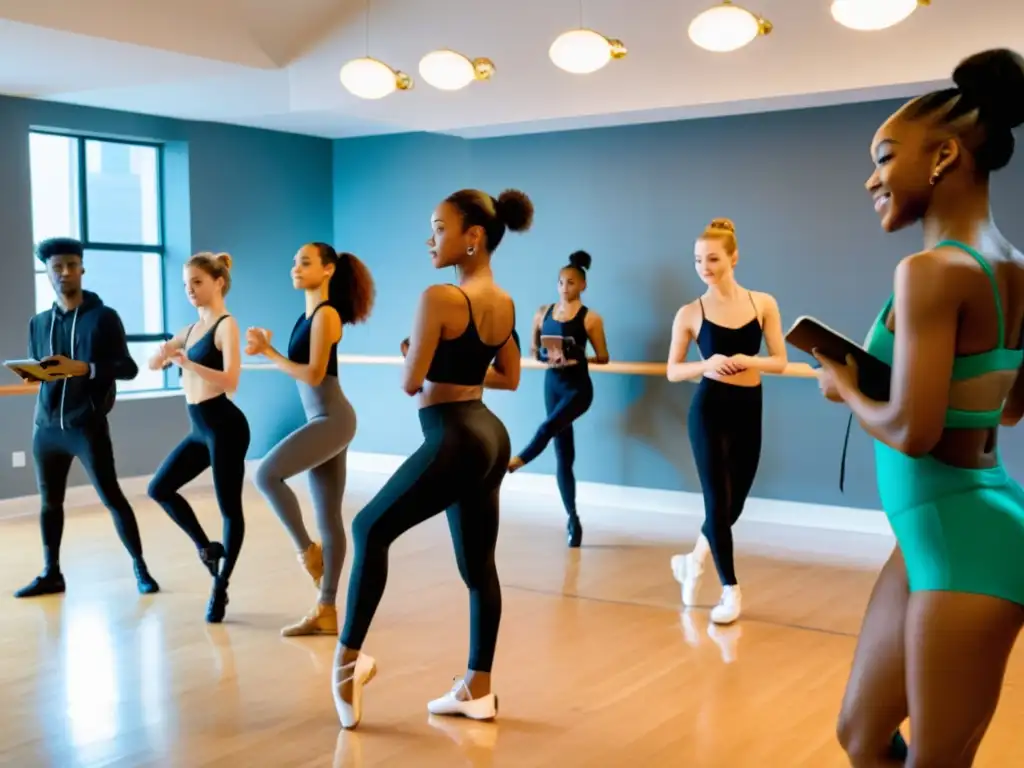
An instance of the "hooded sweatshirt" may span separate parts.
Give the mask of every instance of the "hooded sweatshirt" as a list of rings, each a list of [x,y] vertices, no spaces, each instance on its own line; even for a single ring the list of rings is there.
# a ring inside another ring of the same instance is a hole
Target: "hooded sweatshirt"
[[[78,428],[94,424],[105,417],[114,406],[117,380],[132,380],[138,375],[138,366],[129,354],[123,325],[117,311],[104,305],[98,294],[83,290],[83,303],[73,310],[65,311],[56,303],[49,309],[34,316],[29,323],[28,352],[30,358],[40,360],[52,355],[60,355],[89,364],[90,372],[83,376],[41,383],[35,409],[35,424],[40,427]]]

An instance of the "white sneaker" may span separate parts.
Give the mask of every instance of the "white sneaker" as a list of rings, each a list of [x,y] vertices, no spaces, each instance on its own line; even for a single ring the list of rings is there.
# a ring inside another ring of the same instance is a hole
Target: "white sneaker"
[[[341,665],[341,645],[339,644],[336,651],[333,672],[333,682],[332,689],[335,706],[342,726],[347,729],[355,728],[361,720],[362,710],[362,688],[372,680],[376,673],[375,659],[361,652],[356,661]],[[341,695],[341,690],[343,683],[352,682],[352,692],[351,703],[344,701]]]
[[[681,555],[676,555],[671,558],[671,567],[675,580],[681,584],[681,599],[685,606],[696,606],[696,597],[704,570],[702,562],[691,553]]]
[[[741,593],[739,585],[733,585],[724,587],[720,601],[716,607],[712,609],[710,619],[716,624],[730,624],[736,621],[740,617],[741,609]]]
[[[457,677],[450,691],[443,696],[429,702],[427,706],[429,713],[435,715],[455,715],[462,716],[475,720],[492,720],[496,717],[498,709],[498,699],[493,692],[478,699],[473,699],[463,679]]]

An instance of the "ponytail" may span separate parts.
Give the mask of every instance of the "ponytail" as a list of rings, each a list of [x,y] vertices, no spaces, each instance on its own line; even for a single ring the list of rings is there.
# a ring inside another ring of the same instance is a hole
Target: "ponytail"
[[[323,265],[334,265],[334,272],[329,280],[327,303],[337,311],[343,324],[357,324],[365,321],[371,313],[375,297],[375,286],[371,273],[364,263],[353,254],[346,252],[338,253],[330,244],[315,241],[312,245],[317,248]]]

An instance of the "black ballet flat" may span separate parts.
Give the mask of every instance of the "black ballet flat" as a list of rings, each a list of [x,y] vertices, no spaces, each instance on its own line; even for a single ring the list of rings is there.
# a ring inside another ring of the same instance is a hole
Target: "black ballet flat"
[[[583,531],[582,525],[578,516],[573,515],[568,518],[567,527],[567,540],[569,548],[577,548],[581,546]]]
[[[213,589],[207,606],[206,619],[207,623],[220,623],[223,621],[229,600],[227,592],[227,583],[222,580],[219,577],[214,579]]]
[[[153,594],[160,591],[159,585],[149,572],[146,563],[140,559],[135,561],[134,566],[134,571],[137,583],[137,587],[140,594]]]
[[[212,542],[205,547],[199,548],[199,557],[201,561],[213,577],[217,577],[219,569],[219,560],[225,557],[225,550],[223,546],[220,542]]]

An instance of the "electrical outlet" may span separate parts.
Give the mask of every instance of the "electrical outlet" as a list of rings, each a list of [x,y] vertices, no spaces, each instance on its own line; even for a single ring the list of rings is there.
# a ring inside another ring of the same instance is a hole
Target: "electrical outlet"
[[[16,451],[12,453],[12,468],[21,468],[25,467],[26,463],[26,457],[25,452],[21,451]]]

